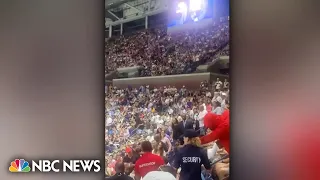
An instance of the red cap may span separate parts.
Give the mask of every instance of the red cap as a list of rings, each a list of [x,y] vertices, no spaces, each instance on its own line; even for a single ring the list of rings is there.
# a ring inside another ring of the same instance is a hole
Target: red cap
[[[132,149],[129,147],[128,146],[125,150],[126,153],[128,153],[132,152]]]

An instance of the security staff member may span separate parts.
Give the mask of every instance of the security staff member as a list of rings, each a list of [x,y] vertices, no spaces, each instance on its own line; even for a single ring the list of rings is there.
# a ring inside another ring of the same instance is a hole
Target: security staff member
[[[180,180],[201,180],[201,166],[204,165],[204,166],[207,170],[211,170],[210,162],[206,154],[201,147],[201,142],[196,131],[189,129],[191,130],[186,130],[184,133],[184,147],[182,147],[176,155],[176,158],[174,162],[173,167],[177,169],[180,167],[181,168],[180,175]]]

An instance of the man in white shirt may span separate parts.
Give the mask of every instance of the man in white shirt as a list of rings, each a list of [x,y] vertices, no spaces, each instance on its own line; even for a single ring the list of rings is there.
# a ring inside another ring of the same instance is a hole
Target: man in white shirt
[[[186,113],[186,111],[183,107],[181,110],[181,114],[185,115]]]
[[[229,83],[227,79],[226,78],[223,84],[223,88],[225,89],[228,89],[229,87]]]
[[[170,100],[171,99],[167,98],[165,100],[165,105],[169,105]]]
[[[189,113],[190,117],[194,117],[194,113],[193,109],[190,109]]]
[[[223,92],[221,95],[221,100],[220,104],[221,102],[221,106],[224,110],[226,104],[225,103],[226,97],[227,99],[227,94]]]
[[[109,126],[111,125],[113,121],[111,117],[108,117],[107,120],[106,125]]]
[[[182,98],[181,103],[184,104],[186,103],[186,98]]]
[[[125,138],[129,138],[130,134],[130,130],[129,132],[130,127],[126,129],[124,133],[124,136]]]
[[[220,90],[222,84],[223,84],[219,79],[218,77],[215,83],[215,88],[218,90]]]
[[[209,90],[206,94],[206,97],[211,97],[211,92]]]
[[[204,135],[205,134],[204,121],[204,116],[208,113],[206,109],[205,105],[201,105],[199,108],[199,112],[200,111],[198,116],[199,124],[200,131],[200,135]]]
[[[148,104],[148,108],[151,108],[153,105],[152,101]]]

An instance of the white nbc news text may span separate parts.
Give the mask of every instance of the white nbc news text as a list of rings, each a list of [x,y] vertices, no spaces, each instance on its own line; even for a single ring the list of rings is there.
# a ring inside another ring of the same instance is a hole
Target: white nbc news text
[[[67,160],[62,160],[62,165],[60,164],[60,160],[51,160],[53,161],[47,160],[41,160],[37,161],[32,161],[31,169],[33,173],[38,171],[41,172],[99,172],[101,169],[100,164],[100,160],[73,160],[65,161]]]

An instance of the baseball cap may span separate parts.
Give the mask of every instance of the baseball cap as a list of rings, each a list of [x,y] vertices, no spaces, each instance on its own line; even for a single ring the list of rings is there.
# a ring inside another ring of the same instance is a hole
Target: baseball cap
[[[125,150],[126,153],[129,153],[133,150],[129,147],[127,147]]]
[[[171,174],[167,172],[161,171],[154,171],[150,172],[146,175],[144,176],[142,180],[176,180],[176,178]]]
[[[198,133],[194,130],[190,129],[186,129],[188,130],[185,130],[184,135],[184,137],[191,138],[198,137]]]

